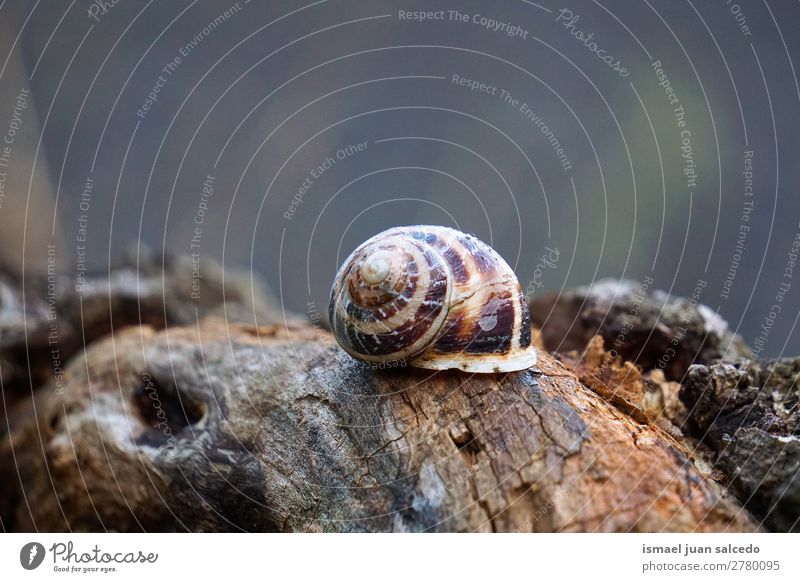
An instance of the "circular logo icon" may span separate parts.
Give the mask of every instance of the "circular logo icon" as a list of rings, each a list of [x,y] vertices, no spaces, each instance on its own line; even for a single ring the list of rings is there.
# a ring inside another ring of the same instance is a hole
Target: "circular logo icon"
[[[45,549],[43,545],[37,542],[30,542],[23,546],[20,552],[20,562],[23,568],[27,570],[32,570],[41,565],[45,557]]]

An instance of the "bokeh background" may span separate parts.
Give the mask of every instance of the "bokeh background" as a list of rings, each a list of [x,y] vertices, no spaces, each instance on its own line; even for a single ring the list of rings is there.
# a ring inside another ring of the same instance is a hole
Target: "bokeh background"
[[[797,325],[800,287],[791,252],[800,230],[798,139],[800,92],[795,65],[800,59],[800,4],[793,1],[657,0],[441,2],[320,0],[315,2],[4,0],[0,4],[0,124],[6,155],[0,201],[1,256],[7,267],[25,275],[46,271],[48,245],[55,245],[57,270],[77,275],[79,267],[103,272],[124,250],[148,247],[195,257],[186,279],[200,277],[211,260],[263,274],[287,310],[304,313],[324,312],[330,283],[341,260],[360,242],[383,229],[400,224],[431,223],[457,227],[490,242],[517,270],[521,283],[532,294],[590,283],[602,277],[653,278],[653,286],[687,297],[703,282],[700,300],[719,313],[751,343],[762,338],[761,356],[800,353]],[[437,19],[413,20],[407,12],[437,10]],[[678,101],[669,103],[664,74]],[[477,81],[475,90],[453,80]],[[620,64],[609,67],[595,52]]]

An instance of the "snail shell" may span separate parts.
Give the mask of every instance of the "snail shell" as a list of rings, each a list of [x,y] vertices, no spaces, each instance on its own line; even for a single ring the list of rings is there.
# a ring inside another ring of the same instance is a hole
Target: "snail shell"
[[[405,361],[412,366],[431,369],[457,369],[479,373],[508,372],[530,368],[536,361],[536,351],[531,345],[530,316],[520,285],[511,268],[493,249],[473,236],[442,226],[408,226],[389,229],[371,238],[354,250],[339,269],[331,291],[329,313],[332,329],[341,347],[355,358],[369,362]]]

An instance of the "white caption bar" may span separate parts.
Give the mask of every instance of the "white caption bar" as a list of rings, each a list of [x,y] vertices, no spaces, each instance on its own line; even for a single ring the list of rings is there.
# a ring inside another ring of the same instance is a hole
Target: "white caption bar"
[[[798,536],[789,534],[399,534],[6,534],[0,536],[0,571],[4,580],[97,579],[121,581],[199,575],[204,580],[248,579],[253,576],[267,580],[306,579],[391,581],[428,580],[441,576],[443,580],[499,580],[508,575],[533,580],[607,576],[616,580],[720,580],[741,579],[776,580],[800,579]]]

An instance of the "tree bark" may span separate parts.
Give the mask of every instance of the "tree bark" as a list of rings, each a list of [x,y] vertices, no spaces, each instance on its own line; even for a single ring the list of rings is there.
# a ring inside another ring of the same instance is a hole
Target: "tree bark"
[[[504,375],[477,375],[398,368],[380,371],[347,357],[327,332],[303,323],[260,327],[228,324],[212,317],[201,324],[157,330],[147,326],[129,327],[92,345],[70,362],[60,394],[52,383],[18,406],[0,449],[4,530],[386,531],[756,531],[760,525],[693,462],[692,454],[668,418],[666,401],[677,385],[641,375],[638,369],[608,355],[597,344],[586,358],[557,360],[542,349],[536,369]]]

